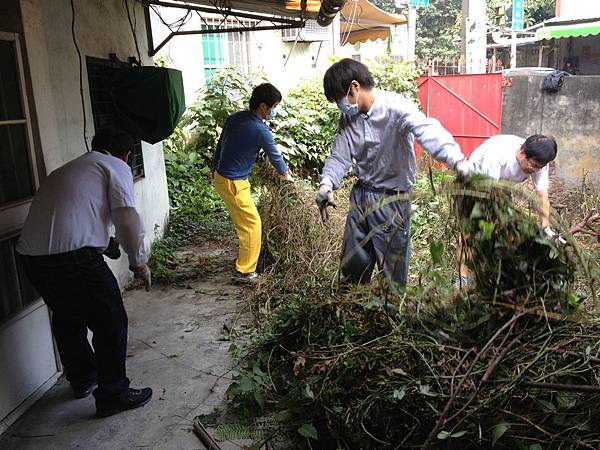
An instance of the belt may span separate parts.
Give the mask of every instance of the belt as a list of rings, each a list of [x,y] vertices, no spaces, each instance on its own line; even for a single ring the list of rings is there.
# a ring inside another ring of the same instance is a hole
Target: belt
[[[385,188],[381,188],[373,186],[362,181],[358,180],[355,185],[363,189],[371,192],[384,194],[389,195],[408,194],[408,191],[402,191]]]

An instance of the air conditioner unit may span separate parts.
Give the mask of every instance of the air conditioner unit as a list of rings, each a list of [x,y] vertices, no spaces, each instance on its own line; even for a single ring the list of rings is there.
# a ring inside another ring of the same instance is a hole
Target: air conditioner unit
[[[317,42],[330,40],[331,32],[331,25],[326,27],[322,27],[314,20],[310,19],[306,21],[304,28],[286,29],[282,30],[282,40],[286,42],[294,41],[298,40],[300,42]]]

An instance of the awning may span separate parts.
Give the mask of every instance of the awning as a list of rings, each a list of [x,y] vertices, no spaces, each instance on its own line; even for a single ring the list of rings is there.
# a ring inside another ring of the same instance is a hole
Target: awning
[[[600,34],[600,20],[595,20],[591,21],[583,21],[575,23],[562,24],[558,22],[552,24],[548,24],[536,31],[536,41],[563,38],[596,35]]]
[[[224,1],[206,0],[175,0],[180,2],[185,1],[186,3],[212,7],[216,5],[230,8],[233,10],[249,12],[269,15],[289,17],[297,17],[301,16],[301,0],[228,0]],[[309,18],[315,18],[320,8],[321,0],[307,0],[307,14]]]
[[[357,42],[363,42],[368,40],[387,39],[390,33],[390,27],[407,23],[405,16],[387,13],[369,2],[368,0],[349,0],[342,9],[340,17],[340,22],[341,44],[348,43],[353,44]]]

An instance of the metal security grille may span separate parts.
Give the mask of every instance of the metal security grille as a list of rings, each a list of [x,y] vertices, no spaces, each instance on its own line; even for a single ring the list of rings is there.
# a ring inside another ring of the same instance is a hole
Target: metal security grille
[[[88,77],[94,124],[96,130],[107,127],[118,127],[119,125],[115,110],[110,93],[111,86],[120,71],[128,67],[128,64],[110,60],[90,57],[86,57]],[[144,177],[144,163],[141,142],[137,141],[134,145],[134,149],[129,159],[129,164],[131,168],[134,179],[138,179]]]
[[[330,40],[331,32],[331,26],[323,27],[318,24],[316,20],[310,19],[306,21],[304,28],[298,29],[286,29],[282,30],[282,37],[283,41],[295,41],[297,37],[299,42],[321,42]]]
[[[202,35],[202,45],[205,80],[211,77],[218,69],[226,67],[234,67],[244,74],[249,74],[250,70],[249,49],[250,36],[249,32],[229,32],[227,33],[211,33]],[[205,18],[204,23],[201,27],[202,30],[215,29],[221,28],[222,29],[244,27],[251,28],[253,21],[225,21],[223,24],[221,19],[213,18]]]

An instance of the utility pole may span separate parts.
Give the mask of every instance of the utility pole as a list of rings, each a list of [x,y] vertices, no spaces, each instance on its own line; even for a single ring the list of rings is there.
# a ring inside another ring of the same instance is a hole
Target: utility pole
[[[486,56],[487,38],[486,13],[486,0],[462,0],[462,33],[461,45],[462,55],[465,61],[466,73],[470,74],[485,73],[487,60]]]
[[[407,56],[408,61],[415,62],[416,37],[416,28],[417,14],[417,10],[416,6],[409,5],[408,8],[408,52]]]

